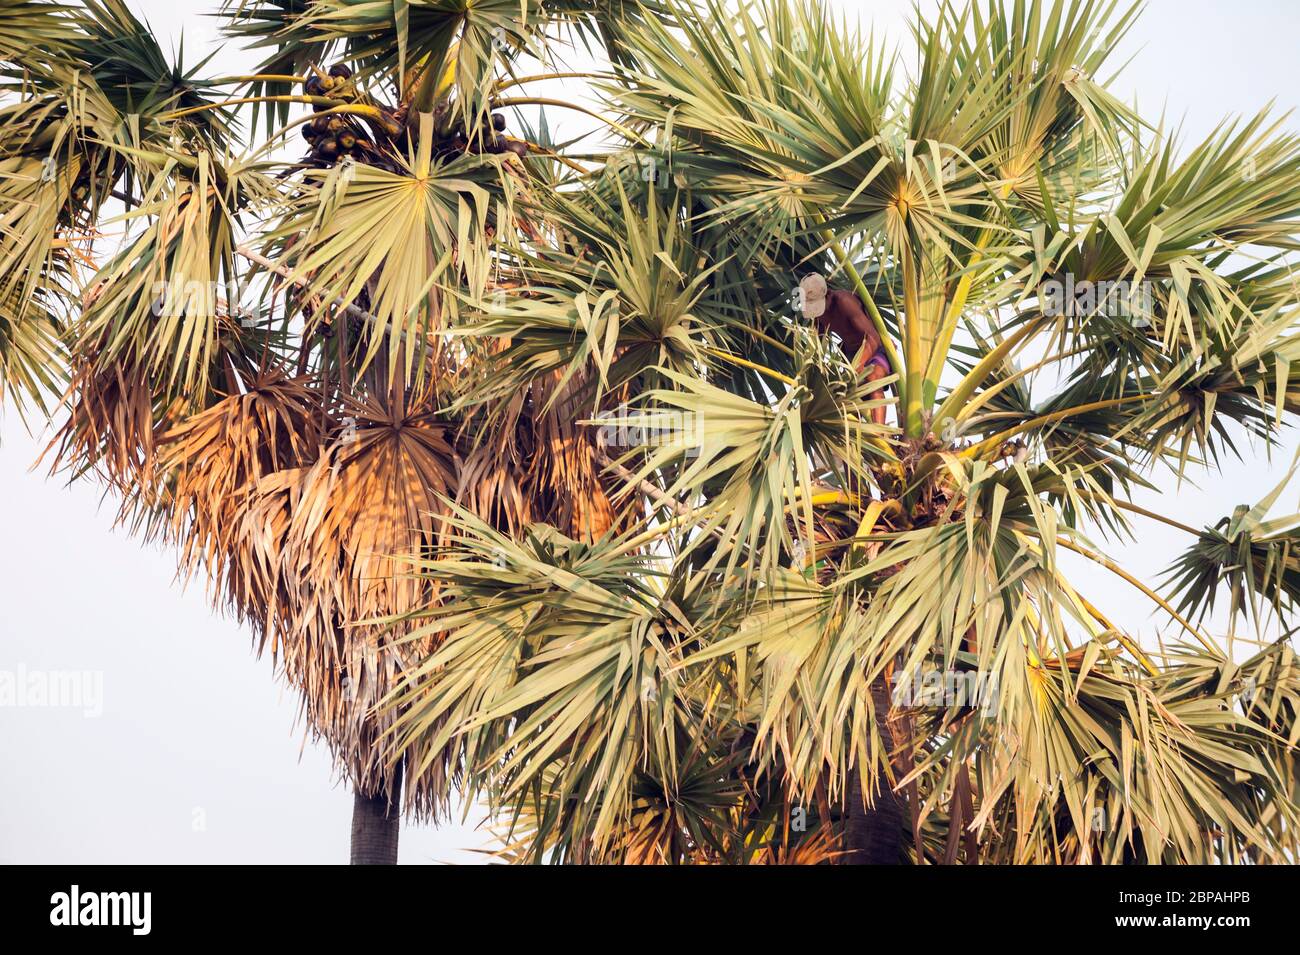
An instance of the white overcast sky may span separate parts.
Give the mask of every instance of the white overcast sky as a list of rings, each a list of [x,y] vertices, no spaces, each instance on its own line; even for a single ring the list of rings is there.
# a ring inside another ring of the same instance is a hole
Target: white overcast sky
[[[97,863],[335,863],[347,860],[351,795],[335,779],[324,747],[303,742],[295,695],[274,678],[269,660],[254,660],[247,631],[211,613],[201,585],[177,586],[171,554],[143,546],[113,526],[114,506],[89,482],[69,487],[32,466],[49,437],[29,434],[10,411],[0,421],[0,670],[97,671],[103,678],[102,716],[89,718],[73,708],[0,708],[0,862]],[[1274,99],[1279,111],[1293,110],[1300,96],[1293,74],[1300,6],[1289,0],[1151,0],[1117,61],[1134,57],[1115,87],[1123,99],[1137,101],[1147,117],[1163,114],[1191,140],[1206,135],[1225,114],[1252,113]],[[1176,489],[1168,480],[1149,499],[1196,527],[1270,491],[1294,453],[1294,438],[1272,463],[1247,453],[1248,463],[1225,462],[1225,472]],[[126,0],[164,38],[179,41],[183,30],[187,62],[217,44],[214,0]],[[476,861],[470,850],[488,843],[470,824],[403,828],[402,863]],[[1158,624],[1141,599],[1103,571],[1070,564],[1078,587],[1119,621],[1150,639]],[[1150,582],[1184,543],[1173,530],[1141,525],[1137,543],[1111,549],[1125,567]],[[834,6],[853,11],[908,49],[904,25],[911,0],[840,3]],[[258,58],[231,48],[217,55],[212,73],[236,74]],[[1289,491],[1277,509],[1300,510]]]

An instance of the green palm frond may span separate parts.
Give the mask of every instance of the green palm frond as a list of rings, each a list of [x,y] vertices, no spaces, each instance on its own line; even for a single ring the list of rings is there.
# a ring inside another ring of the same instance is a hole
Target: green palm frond
[[[991,846],[1003,862],[1190,863],[1283,860],[1294,844],[1294,818],[1267,823],[1264,808],[1285,786],[1282,769],[1268,754],[1268,734],[1225,703],[1228,695],[1218,687],[1189,688],[1177,667],[1151,683],[1138,682],[1106,665],[1076,672],[1064,670],[1069,680],[1036,679],[1019,719],[981,728],[968,721],[954,743],[938,751],[921,768],[936,767],[940,759],[967,751],[981,733],[987,741],[974,762],[982,804],[972,823],[983,839],[993,840],[992,826],[1016,835]]]
[[[717,3],[707,3],[699,19],[678,8],[679,33],[651,20],[633,32],[644,65],[618,86],[606,87],[607,96],[633,120],[647,127],[669,130],[684,142],[671,158],[691,181],[724,199],[715,213],[748,234],[751,246],[759,249],[774,241],[792,241],[816,214],[851,201],[853,222],[878,222],[888,198],[887,171],[897,173],[896,155],[884,139],[892,68],[881,51],[862,57],[862,38],[811,4],[748,6],[734,14]]]
[[[267,202],[274,190],[257,166],[202,151],[156,155],[160,168],[146,189],[142,204],[121,217],[124,223],[144,222],[142,231],[98,271],[85,295],[78,335],[100,363],[124,362],[137,365],[156,378],[161,392],[202,400],[220,369],[219,352],[223,341],[241,333],[234,304],[240,301],[241,271],[235,257],[236,216],[250,204]]]
[[[1001,92],[1016,90],[1021,95],[1011,98],[1011,108],[975,149],[976,153],[988,153],[998,166],[997,178],[1009,184],[1009,192],[1031,204],[1039,187],[1036,169],[1050,185],[1066,185],[1062,178],[1078,172],[1095,177],[1106,168],[1089,153],[1098,138],[1113,148],[1139,133],[1141,120],[1107,91],[1097,76],[1131,27],[1139,9],[1135,4],[1125,9],[1115,0],[1095,0],[1075,5],[999,4],[972,5],[972,30],[931,30],[931,43],[938,37],[955,45],[963,76],[977,70],[993,76],[993,85]],[[1093,183],[1073,179],[1068,187],[1085,193]]]
[[[67,364],[61,324],[52,314],[30,300],[18,300],[14,292],[10,289],[0,301],[0,384],[20,413],[30,402],[42,413],[48,411],[49,400],[63,391]]]
[[[210,148],[221,150],[230,143],[232,114],[219,106],[215,88],[200,75],[207,61],[186,68],[181,51],[174,61],[166,55],[148,26],[134,15],[122,0],[84,0],[76,5],[64,7],[53,4],[25,4],[30,7],[64,11],[63,16],[46,16],[60,35],[54,42],[30,45],[16,68],[0,70],[5,90],[27,98],[64,98],[69,114],[76,117],[83,107],[75,97],[66,96],[72,86],[91,86],[116,114],[114,128],[96,130],[102,139],[129,147],[148,141],[165,144],[177,122],[169,114],[190,109],[182,124],[187,135],[202,137]]]
[[[59,231],[69,224],[73,192],[80,177],[80,161],[74,157],[72,162],[61,167],[56,151],[48,161],[18,154],[0,159],[0,196],[4,204],[0,216],[0,295],[6,303],[5,316],[11,322],[16,323],[43,298],[60,289],[66,289],[69,254],[58,242]]]
[[[614,541],[585,546],[543,526],[530,527],[522,541],[513,541],[464,513],[450,519],[460,538],[456,550],[415,566],[424,577],[444,583],[443,607],[414,617],[414,639],[437,632],[441,646],[408,676],[391,703],[404,710],[394,725],[421,769],[435,763],[472,774],[474,790],[487,785],[504,801],[542,801],[556,808],[541,813],[553,824],[567,826],[570,813],[583,817],[577,827],[601,854],[635,810],[633,784],[637,771],[674,773],[679,735],[690,723],[673,667],[691,630],[643,558],[626,555]],[[546,769],[560,758],[583,772],[566,774],[555,791]]]
[[[581,37],[598,37],[616,59],[626,58],[623,22],[636,22],[657,10],[657,4],[633,4],[618,0],[563,0],[557,3],[511,0],[226,0],[227,34],[253,47],[272,49],[248,84],[250,92],[261,97],[291,95],[295,83],[286,77],[305,77],[311,67],[323,67],[330,57],[340,57],[355,66],[361,79],[384,85],[400,103],[424,112],[451,98],[468,128],[489,108],[495,80],[523,55],[544,56],[548,30],[555,26],[571,25]],[[274,103],[268,117],[268,130],[275,115],[282,123],[288,115],[288,103]]]
[[[269,241],[293,280],[304,279],[306,294],[343,307],[363,300],[374,321],[366,330],[361,366],[369,365],[386,342],[389,355],[395,355],[405,340],[408,371],[429,342],[429,335],[451,323],[445,313],[455,302],[440,294],[440,283],[465,282],[471,296],[479,298],[487,278],[486,231],[494,197],[502,197],[509,184],[498,162],[470,157],[445,162],[431,157],[431,121],[426,116],[417,153],[406,158],[400,174],[364,164],[347,163],[326,172],[307,172],[302,189],[286,200],[282,219]],[[497,212],[503,228],[510,219],[506,201]]]
[[[641,481],[659,469],[672,476],[664,481],[667,498],[690,500],[694,489],[709,487],[709,503],[695,515],[700,533],[684,547],[687,554],[719,535],[720,543],[711,543],[701,570],[719,568],[729,575],[743,564],[746,575],[774,575],[786,555],[812,552],[817,535],[813,514],[813,460],[837,476],[848,494],[865,479],[865,460],[881,454],[872,443],[886,432],[867,417],[871,403],[821,374],[811,363],[799,380],[772,405],[758,403],[698,380],[663,370],[673,388],[646,392],[643,407],[625,420],[627,426],[654,436],[635,475]]]
[[[1232,514],[1201,530],[1195,542],[1166,571],[1167,584],[1174,595],[1181,596],[1179,611],[1201,617],[1213,610],[1221,593],[1227,592],[1232,615],[1250,613],[1258,626],[1264,623],[1259,600],[1265,601],[1287,628],[1300,591],[1300,514],[1270,519],[1266,516],[1295,472],[1292,468],[1274,490],[1254,506],[1239,505]]]
[[[55,2],[51,0],[5,0],[0,5],[0,18],[6,26],[5,34],[0,40],[0,63],[17,63],[38,50],[43,56],[50,53],[70,51],[78,38],[77,15],[79,9],[75,4]]]
[[[562,385],[574,379],[585,382],[592,407],[598,407],[606,393],[617,393],[632,381],[648,387],[660,382],[653,370],[662,367],[682,373],[711,362],[708,349],[719,344],[719,326],[726,319],[703,300],[716,275],[706,253],[694,246],[679,216],[677,197],[649,195],[643,211],[620,189],[616,205],[594,204],[591,209],[579,208],[560,194],[548,197],[554,208],[542,215],[577,229],[580,245],[571,250],[545,248],[521,254],[519,265],[524,286],[490,293],[480,315],[457,328],[457,334],[506,339],[509,346],[496,354],[471,392],[476,402],[514,395],[542,376],[560,372]]]

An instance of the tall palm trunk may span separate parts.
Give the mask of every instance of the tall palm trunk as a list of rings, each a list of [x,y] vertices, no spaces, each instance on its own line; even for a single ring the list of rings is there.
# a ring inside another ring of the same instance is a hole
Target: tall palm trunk
[[[401,769],[400,764],[394,774],[390,796],[382,793],[368,797],[359,791],[355,792],[351,832],[351,844],[350,863],[354,865],[393,865],[397,864],[400,825]]]
[[[891,865],[899,863],[903,836],[903,808],[900,797],[879,778],[870,805],[866,803],[860,765],[853,769],[846,792],[847,808],[844,842],[845,852],[843,864],[862,865]],[[892,749],[885,723],[891,705],[884,678],[879,678],[871,686],[873,703],[877,714],[882,748],[887,752]]]

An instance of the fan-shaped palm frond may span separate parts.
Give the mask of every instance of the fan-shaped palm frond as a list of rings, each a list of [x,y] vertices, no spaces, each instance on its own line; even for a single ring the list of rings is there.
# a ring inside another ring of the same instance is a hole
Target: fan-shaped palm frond
[[[308,186],[292,199],[272,240],[283,248],[282,264],[305,282],[307,294],[341,305],[353,304],[365,291],[368,309],[374,320],[368,330],[360,367],[368,367],[387,338],[390,360],[405,340],[407,370],[420,367],[416,361],[429,342],[429,335],[447,324],[439,283],[466,281],[472,293],[480,294],[487,277],[482,251],[491,197],[488,186],[506,182],[497,164],[466,158],[445,163],[432,159],[432,127],[425,121],[418,150],[401,173],[349,162],[322,174],[309,174]]]
[[[437,515],[457,485],[457,463],[448,428],[437,418],[427,390],[405,393],[397,389],[363,399],[347,399],[338,410],[330,437],[312,461],[274,471],[248,486],[234,513],[227,547],[237,558],[229,572],[244,579],[229,596],[247,601],[236,609],[260,630],[262,645],[269,643],[291,683],[303,689],[307,719],[336,751],[355,785],[365,793],[382,792],[393,782],[393,766],[385,764],[377,747],[386,723],[371,713],[405,667],[404,656],[418,648],[402,648],[379,620],[416,611],[431,600],[439,588],[409,574],[406,563],[432,546],[439,533]],[[436,780],[415,778],[406,781],[420,811],[438,808],[445,797]]]

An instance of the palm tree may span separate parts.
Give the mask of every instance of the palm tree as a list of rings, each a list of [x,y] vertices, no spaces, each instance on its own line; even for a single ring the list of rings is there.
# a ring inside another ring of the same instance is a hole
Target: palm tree
[[[395,560],[432,547],[446,502],[459,494],[461,468],[476,476],[479,505],[509,526],[523,516],[604,532],[610,509],[583,448],[563,446],[573,423],[539,408],[515,413],[517,429],[534,429],[555,472],[544,474],[477,444],[450,409],[464,357],[434,336],[455,321],[461,295],[481,299],[489,278],[493,236],[526,229],[524,148],[492,125],[493,84],[508,61],[559,25],[604,34],[589,3],[532,12],[518,23],[518,4],[423,5],[408,14],[351,4],[245,4],[227,10],[231,36],[275,49],[258,75],[207,79],[165,57],[157,41],[119,0],[92,0],[73,6],[35,0],[5,4],[6,22],[30,24],[5,42],[3,315],[4,381],[18,397],[44,405],[66,382],[53,452],[55,468],[98,475],[121,494],[121,521],[178,549],[182,572],[206,575],[214,602],[251,626],[259,653],[269,649],[279,672],[301,691],[306,724],[329,744],[355,793],[353,862],[396,862],[398,806],[425,817],[443,810],[452,781],[428,774],[403,778],[401,761],[385,761],[379,746],[389,719],[374,708],[423,647],[370,622],[423,608],[438,591]],[[553,486],[586,473],[590,500],[579,509]],[[240,136],[239,111],[258,107],[267,134]],[[100,233],[109,228],[123,236],[115,249]]]
[[[354,789],[353,862],[395,862],[398,812],[436,818],[456,798],[485,802],[511,861],[666,863],[1286,862],[1296,855],[1299,668],[1286,637],[1297,591],[1298,517],[1268,518],[1279,492],[1198,529],[1131,502],[1157,471],[1209,468],[1245,434],[1271,447],[1300,406],[1290,375],[1296,295],[1289,272],[1300,210],[1300,141],[1264,115],[1226,124],[1188,150],[1110,95],[1100,74],[1135,13],[1095,0],[949,6],[916,25],[917,67],[906,75],[876,42],[810,0],[720,2],[247,0],[225,8],[230,41],[267,52],[256,75],[209,78],[170,60],[119,0],[0,0],[17,38],[0,40],[7,86],[0,126],[0,371],[10,392],[56,414],[55,466],[104,479],[121,496],[121,521],[176,548],[183,571],[207,577],[214,602],[248,624]],[[1103,565],[1177,624],[1177,644],[1147,649],[1066,577],[1063,551]],[[1187,532],[1189,546],[1154,587],[1123,570],[1104,550],[1150,519]],[[1259,644],[1246,656],[1206,634],[1206,616],[1226,593],[1228,617],[1251,622]],[[814,275],[826,278],[880,356],[860,354],[816,299]],[[601,107],[530,92],[584,80]],[[558,113],[583,117],[585,136],[561,139]],[[590,70],[563,63],[576,50],[599,60]]]
[[[644,862],[1286,862],[1296,858],[1297,659],[1287,640],[1263,641],[1244,659],[1207,636],[1203,618],[1221,592],[1258,627],[1291,632],[1298,516],[1267,519],[1276,494],[1212,526],[1192,527],[1131,503],[1154,471],[1208,468],[1244,434],[1274,446],[1297,408],[1291,374],[1297,296],[1289,267],[1300,208],[1300,141],[1264,116],[1230,122],[1186,152],[1110,95],[1099,75],[1134,15],[1106,2],[946,5],[915,29],[919,63],[908,77],[870,40],[810,2],[681,5],[628,29],[629,61],[599,85],[631,163],[615,156],[539,199],[555,237],[520,254],[508,300],[471,318],[466,332],[509,341],[475,401],[506,402],[541,370],[588,381],[589,423],[610,435],[614,403],[631,401],[630,438],[609,455],[618,501],[637,526],[590,543],[536,526],[519,540],[463,509],[450,515],[451,539],[418,569],[442,588],[416,631],[438,646],[394,693],[395,746],[415,772],[465,772],[466,792],[491,804],[512,860]],[[857,295],[893,374],[872,384],[854,373],[796,292],[815,273]],[[1180,639],[1157,654],[1143,647],[1065,574],[1064,550],[1101,564],[1177,623]],[[1189,545],[1158,588],[1129,575],[1103,551],[1149,519],[1186,531]],[[892,383],[895,428],[876,423],[880,383]]]

